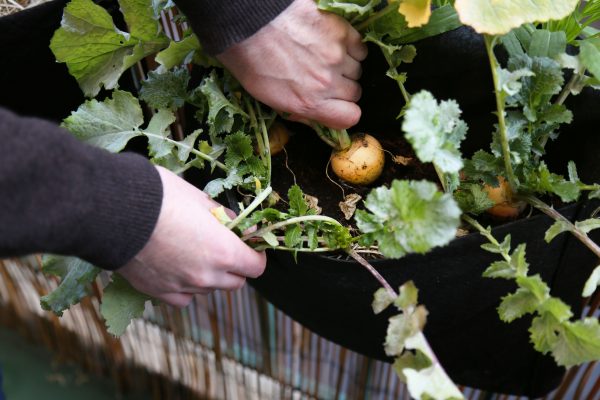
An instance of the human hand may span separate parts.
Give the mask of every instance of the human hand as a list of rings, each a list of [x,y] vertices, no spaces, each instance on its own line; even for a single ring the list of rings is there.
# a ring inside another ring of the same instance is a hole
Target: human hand
[[[289,119],[306,123],[316,121],[335,129],[345,129],[356,124],[360,120],[361,110],[356,104],[361,94],[361,89],[357,81],[361,74],[360,62],[367,57],[367,49],[358,32],[341,17],[318,10],[314,0],[295,0],[285,11],[251,37],[227,49],[217,57],[233,74],[250,94],[276,110],[290,114]]]
[[[164,168],[157,167],[163,184],[163,201],[158,221],[150,240],[142,250],[127,264],[117,271],[138,290],[172,305],[184,307],[191,302],[193,294],[207,294],[217,289],[231,290],[240,288],[244,285],[246,277],[258,277],[264,270],[266,262],[266,254],[257,252],[246,245],[232,232],[224,226],[212,215],[210,210],[220,206],[205,194]]]

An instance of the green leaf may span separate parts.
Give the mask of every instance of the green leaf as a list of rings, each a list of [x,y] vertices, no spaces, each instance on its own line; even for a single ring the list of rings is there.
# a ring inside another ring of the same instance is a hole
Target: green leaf
[[[592,231],[592,230],[599,229],[600,227],[600,219],[596,218],[593,218],[582,221],[576,221],[575,224],[576,228],[586,233],[588,233]]]
[[[163,69],[168,70],[174,67],[193,63],[207,67],[213,66],[218,68],[221,64],[215,59],[203,52],[202,47],[198,39],[194,34],[190,34],[179,41],[171,41],[166,49],[158,53],[154,59],[160,64]]]
[[[454,197],[463,213],[469,213],[477,215],[482,213],[496,204],[489,198],[487,193],[480,184],[467,184],[469,183],[460,185],[459,190],[454,192]]]
[[[240,107],[231,103],[223,91],[221,82],[214,69],[207,78],[204,79],[200,87],[201,92],[204,94],[208,101],[209,111],[207,119],[207,123],[209,126],[209,132],[213,138],[218,134],[223,133],[231,133],[235,120],[236,116],[248,117]]]
[[[320,10],[331,12],[336,14],[351,22],[357,23],[356,22],[364,20],[374,12],[376,8],[381,2],[381,0],[317,0],[317,5]]]
[[[583,297],[588,297],[592,295],[596,290],[599,285],[600,287],[600,265],[595,268],[590,276],[587,280],[584,286],[584,288],[582,294]]]
[[[455,0],[455,7],[462,23],[473,27],[478,33],[494,35],[504,34],[526,23],[542,22],[561,19],[572,13],[578,4],[578,0],[505,0],[501,1],[493,0]]]
[[[550,290],[548,286],[541,278],[539,274],[531,276],[518,276],[516,280],[518,285],[522,288],[525,289],[535,296],[540,303],[544,301],[549,298],[549,294]],[[521,245],[524,246],[524,244]]]
[[[149,152],[152,157],[157,158],[163,157],[171,153],[175,145],[174,143],[168,140],[171,133],[169,127],[176,119],[172,111],[164,109],[160,109],[156,114],[154,114],[144,133],[148,137]]]
[[[141,82],[140,99],[144,101],[151,107],[158,109],[163,108],[178,109],[184,105],[188,95],[187,88],[189,82],[190,76],[187,68],[178,68],[162,73],[158,73],[154,71],[150,71],[146,80]]]
[[[247,160],[253,156],[253,152],[252,141],[250,137],[242,131],[239,131],[229,135],[225,138],[226,151],[225,160],[226,165],[230,168],[235,168],[242,162]]]
[[[496,261],[489,266],[484,272],[482,276],[488,278],[497,278],[512,279],[516,277],[516,273],[514,269],[509,262],[505,261]]]
[[[445,245],[453,239],[460,222],[460,209],[450,194],[444,194],[438,191],[434,183],[423,181],[402,181],[394,180],[390,188],[380,187],[372,190],[365,200],[365,206],[368,211],[357,210],[355,217],[359,229],[362,233],[369,234],[377,241],[381,252],[388,258],[399,258],[409,253],[424,253],[435,247]]]
[[[194,149],[195,143],[198,137],[202,133],[202,129],[197,129],[187,136],[185,138],[182,142],[185,146],[178,146],[177,156],[179,161],[186,162],[189,157],[192,150]]]
[[[540,304],[537,311],[541,315],[545,314],[549,314],[559,322],[564,322],[571,318],[573,314],[569,306],[559,299],[555,297],[549,297]]]
[[[517,277],[525,277],[528,271],[529,265],[526,260],[526,243],[521,243],[517,247],[511,255],[511,260],[510,262],[513,269],[516,273]],[[504,250],[508,251],[506,244],[506,240],[502,245]]]
[[[533,32],[527,53],[532,57],[544,57],[555,58],[566,52],[567,40],[566,33],[561,31],[555,32],[551,32],[547,30],[538,29]]]
[[[553,193],[559,196],[564,202],[570,202],[578,199],[581,192],[579,186],[576,182],[567,181],[561,176],[550,172],[544,162],[540,162],[540,164],[536,170],[532,170],[528,175],[524,186],[530,190],[535,192],[544,194],[549,193]]]
[[[548,244],[549,243],[557,236],[562,233],[570,230],[570,226],[564,222],[562,221],[557,221],[546,231],[545,236],[545,240]]]
[[[243,183],[243,177],[240,175],[238,170],[234,168],[230,170],[225,178],[217,178],[207,183],[203,190],[206,193],[212,198],[216,197],[227,189],[231,189]]]
[[[372,304],[372,309],[375,314],[379,314],[383,311],[390,305],[395,301],[394,297],[384,288],[380,288],[375,292],[374,297]]]
[[[595,39],[590,39],[580,42],[580,53],[579,58],[582,63],[585,67],[596,79],[600,79],[600,38],[593,38]]]
[[[421,331],[425,324],[427,316],[427,311],[423,306],[419,306],[411,313],[404,313],[394,316],[389,319],[389,324],[387,330],[385,343],[384,345],[386,354],[390,356],[400,355],[403,351],[405,347],[405,341],[410,337]]]
[[[555,319],[550,313],[544,313],[533,319],[532,324],[529,329],[530,337],[535,349],[541,353],[546,354],[552,350],[556,344],[558,335],[557,333],[560,328],[560,322]]]
[[[520,287],[516,292],[503,297],[500,305],[498,308],[498,312],[501,320],[505,322],[511,322],[527,314],[535,312],[539,303],[539,301],[531,291]]]
[[[402,21],[394,20],[390,21],[387,26],[383,26],[380,30],[389,33],[389,37],[388,41],[392,41],[395,44],[401,44],[412,43],[456,29],[462,26],[455,9],[448,4],[433,10],[428,23],[420,28],[405,28],[406,22],[402,17]],[[390,13],[389,16],[402,15],[398,13]],[[383,23],[384,17],[377,21]],[[393,29],[393,26],[396,26],[401,29]]]
[[[275,247],[279,246],[279,242],[276,236],[273,232],[266,232],[261,236],[270,246]]]
[[[413,96],[406,111],[402,129],[406,133],[406,137],[413,147],[419,159],[424,162],[432,162],[442,171],[448,173],[456,173],[464,166],[459,149],[461,142],[464,138],[468,127],[460,118],[461,111],[457,103],[452,100],[438,103],[431,93],[426,91],[421,91]]]
[[[88,295],[88,291],[90,286],[95,280],[101,270],[87,262],[74,257],[66,257],[52,256],[52,259],[46,259],[48,272],[62,277],[60,284],[53,292],[41,297],[41,305],[44,310],[48,310],[53,312],[59,316],[72,305],[79,303],[81,299]]]
[[[167,45],[168,39],[160,33],[160,26],[153,18],[153,12],[149,2],[142,0],[121,0],[120,5],[131,34],[117,30],[110,15],[107,11],[90,0],[72,0],[65,8],[60,28],[56,31],[51,41],[50,47],[59,62],[65,62],[71,75],[76,78],[85,95],[91,97],[96,96],[103,85],[107,90],[116,87],[119,78],[124,71],[147,55],[156,52]]]
[[[459,399],[465,399],[461,392],[443,370],[440,364],[435,364],[427,368],[422,369],[418,371],[414,369],[404,369],[403,372],[406,377],[408,390],[412,398],[419,399],[448,399],[452,400]]]
[[[566,323],[562,324],[556,342],[553,347],[552,352],[554,358],[557,363],[562,366],[569,367],[600,359],[600,324],[598,318],[590,317],[579,321]]]
[[[284,242],[287,247],[293,248],[297,247],[297,245],[301,244],[302,229],[299,224],[293,224],[286,227],[284,238]]]
[[[406,369],[417,371],[430,367],[432,364],[431,360],[421,351],[417,350],[414,353],[410,351],[406,351],[400,356],[396,358],[393,364],[393,368],[396,372],[400,378],[402,382],[407,382],[407,378],[403,371]]]
[[[112,98],[103,101],[91,100],[87,101],[68,117],[64,121],[62,126],[68,130],[79,139],[87,143],[116,153],[122,150],[130,139],[142,135],[138,128],[144,123],[142,111],[138,100],[128,92],[118,91],[113,91]]]
[[[309,208],[308,204],[305,200],[304,195],[302,191],[298,185],[293,185],[288,191],[289,210],[289,214],[293,216],[303,216],[308,214]]]
[[[395,299],[394,303],[396,307],[402,310],[406,310],[413,306],[417,306],[418,296],[418,290],[413,281],[408,281],[399,288],[399,296]]]
[[[498,176],[502,176],[504,173],[504,167],[502,159],[482,150],[478,150],[470,160],[466,160],[463,172],[470,180],[480,180],[489,185],[498,186]]]
[[[522,86],[521,79],[525,77],[530,77],[535,75],[532,71],[527,68],[523,68],[512,71],[502,68],[498,68],[497,73],[498,74],[499,86],[506,95],[511,96],[515,95],[520,92]]]
[[[102,315],[106,322],[108,332],[116,336],[121,336],[133,319],[142,318],[146,301],[151,300],[149,296],[139,292],[130,285],[124,278],[117,274],[113,274],[111,283],[105,288],[100,309]]]

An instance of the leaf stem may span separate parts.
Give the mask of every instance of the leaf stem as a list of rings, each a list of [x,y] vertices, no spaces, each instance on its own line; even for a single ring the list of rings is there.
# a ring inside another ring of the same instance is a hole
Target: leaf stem
[[[388,14],[395,9],[398,10],[398,3],[395,1],[389,1],[387,6],[376,12],[368,18],[355,26],[355,29],[361,33],[362,33],[374,22]]]
[[[482,226],[478,221],[466,214],[462,214],[462,219],[473,227],[483,236],[491,243],[499,247],[501,246],[497,239],[492,235],[490,231]],[[505,261],[510,262],[511,259],[510,254],[503,252],[501,254]]]
[[[499,132],[502,149],[504,164],[509,184],[511,185],[511,189],[516,192],[517,182],[511,162],[510,149],[508,140],[505,116],[505,99],[500,86],[498,73],[499,65],[494,53],[493,50],[495,38],[494,36],[484,35],[485,43],[491,68],[494,86],[494,90],[496,99],[498,123]]]
[[[303,216],[291,218],[287,220],[282,221],[272,224],[266,226],[256,231],[247,234],[241,237],[242,241],[246,241],[251,238],[256,237],[261,237],[265,234],[284,227],[286,226],[303,222],[316,221],[320,221],[330,223],[334,225],[342,226],[338,221],[330,217],[318,215],[310,215],[308,216]]]
[[[393,298],[396,298],[398,295],[388,282],[383,277],[374,267],[354,250],[352,249],[345,249],[345,252],[356,261],[368,270],[371,274]]]
[[[583,231],[552,207],[536,197],[532,195],[520,196],[525,201],[545,214],[549,216],[556,221],[563,223],[573,235],[599,258],[600,258],[600,247]]]
[[[233,220],[226,225],[228,229],[233,229],[245,218],[249,215],[270,195],[273,190],[271,186],[267,186],[263,191],[259,193],[251,203]]]
[[[209,162],[213,164],[225,172],[229,172],[229,168],[226,165],[214,158],[209,155],[198,150],[190,146],[183,142],[181,142],[145,131],[139,131],[147,137],[150,137],[166,141],[178,147],[186,149],[190,149],[190,152],[204,160]]]
[[[258,119],[260,125],[260,129],[262,133],[262,138],[265,147],[264,152],[267,164],[267,180],[268,184],[271,184],[272,167],[271,152],[268,131],[268,129],[265,123],[265,119],[262,116],[260,104],[255,99],[255,104],[257,109]]]

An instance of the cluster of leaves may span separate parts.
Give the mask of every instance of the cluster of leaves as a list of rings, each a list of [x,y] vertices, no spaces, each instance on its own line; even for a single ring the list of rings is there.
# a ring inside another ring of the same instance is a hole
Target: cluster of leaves
[[[535,349],[545,354],[551,353],[558,365],[568,367],[595,360],[600,359],[600,324],[597,318],[589,317],[582,320],[571,321],[573,314],[569,306],[558,298],[550,295],[550,289],[538,274],[529,276],[528,271],[529,266],[526,260],[526,244],[520,244],[511,253],[511,239],[509,234],[500,244],[491,234],[489,227],[481,233],[488,238],[489,242],[481,246],[484,250],[500,255],[504,260],[493,262],[483,274],[484,277],[513,280],[517,285],[517,290],[503,297],[498,310],[501,319],[506,322],[511,322],[528,314],[535,314],[530,327],[530,337]],[[545,235],[548,242],[564,229],[554,224]],[[600,227],[599,220],[591,220],[580,224],[596,228]],[[597,282],[593,282],[594,289]]]
[[[432,398],[437,399],[463,399],[462,394],[446,373],[436,358],[428,344],[422,332],[428,313],[424,306],[418,304],[418,290],[411,280],[400,287],[399,294],[391,293],[382,287],[375,294],[372,306],[375,313],[379,314],[393,304],[401,314],[390,317],[385,342],[385,351],[388,356],[395,357],[393,367],[402,381],[406,382],[410,394],[413,398],[420,399]]]
[[[581,183],[574,164],[570,162],[568,179],[551,172],[542,160],[547,142],[556,138],[562,124],[570,123],[573,115],[564,105],[564,99],[588,86],[598,86],[600,75],[600,39],[589,35],[588,24],[598,18],[599,1],[592,1],[577,9],[580,1],[514,0],[493,3],[488,0],[424,1],[418,0],[317,0],[319,8],[343,16],[364,34],[364,40],[378,46],[388,63],[387,75],[396,81],[406,101],[402,128],[420,160],[434,163],[445,192],[440,192],[434,183],[419,181],[394,181],[390,187],[374,188],[355,217],[361,235],[355,237],[339,222],[312,209],[298,186],[288,189],[288,209],[268,207],[265,200],[271,193],[267,130],[275,115],[250,97],[217,61],[203,54],[199,41],[190,31],[179,41],[169,41],[161,32],[157,19],[161,9],[173,6],[169,1],[144,2],[119,0],[129,32],[119,30],[106,11],[89,0],[72,0],[65,10],[65,17],[50,46],[59,61],[65,62],[86,95],[93,97],[102,89],[115,89],[119,76],[136,62],[155,52],[159,67],[143,81],[139,96],[152,114],[146,125],[142,104],[133,94],[116,90],[104,101],[88,100],[62,124],[83,141],[118,153],[132,138],[145,137],[151,161],[179,173],[189,168],[203,168],[207,163],[220,173],[203,189],[214,198],[230,188],[245,194],[250,203],[240,203],[240,215],[232,220],[220,209],[213,214],[250,245],[258,249],[271,248],[295,252],[343,250],[351,253],[353,244],[376,245],[384,256],[395,259],[410,253],[424,253],[453,239],[460,222],[461,211],[478,214],[492,205],[481,184],[498,185],[498,177],[507,176],[518,194],[555,194],[565,201],[576,201],[583,190],[593,191],[591,197],[600,197],[600,186]],[[463,23],[486,35],[495,83],[499,120],[489,152],[479,151],[469,160],[464,160],[459,149],[468,129],[454,100],[438,101],[426,91],[411,96],[404,87],[407,76],[398,70],[401,64],[413,62],[417,49],[411,43],[458,27]],[[536,350],[552,353],[560,365],[572,365],[600,357],[598,320],[573,321],[569,306],[550,295],[550,289],[538,275],[529,276],[524,244],[511,251],[510,238],[499,244],[488,230],[480,230],[491,242],[483,248],[504,257],[489,267],[483,276],[515,280],[519,289],[503,298],[498,312],[507,323],[528,313],[535,315],[530,331]],[[401,313],[390,319],[385,352],[398,358],[394,366],[415,398],[463,398],[434,357],[422,333],[427,311],[417,304],[417,290],[411,282],[401,286],[399,296],[388,291],[377,291],[374,309],[377,314],[393,303]],[[45,270],[62,278],[59,288],[41,300],[44,307],[58,313],[81,300],[100,270],[73,258],[49,258]],[[102,310],[111,334],[122,334],[132,318],[142,316],[147,299],[116,275],[105,291]],[[179,108],[189,105],[204,128],[175,139],[170,130]],[[204,66],[206,73],[200,84],[190,89],[189,63]],[[492,49],[500,42],[510,56],[505,66],[499,66]],[[599,284],[600,269],[596,269],[583,291],[589,294]],[[574,225],[579,235],[597,227],[597,221],[584,221]],[[548,231],[547,240],[561,232],[575,229],[569,224],[556,224]],[[580,47],[577,55],[566,54],[568,43]],[[572,78],[565,83],[562,68],[572,69]],[[543,28],[532,24],[551,20]],[[466,178],[459,181],[459,170]]]

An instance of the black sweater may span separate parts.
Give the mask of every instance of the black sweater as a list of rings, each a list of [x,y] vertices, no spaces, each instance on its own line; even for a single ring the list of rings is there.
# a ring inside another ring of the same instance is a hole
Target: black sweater
[[[20,93],[8,94],[0,93],[0,257],[17,256],[36,252],[75,255],[105,269],[115,269],[123,265],[142,249],[152,233],[159,214],[162,198],[162,188],[160,178],[154,167],[143,157],[132,154],[112,154],[79,142],[55,124],[41,119],[21,117],[1,107],[5,106],[26,114],[34,114],[24,106],[14,105]],[[269,0],[261,1],[239,0],[178,0],[177,4],[184,11],[203,44],[211,53],[217,54],[229,46],[250,36],[275,17],[290,4],[292,0]],[[0,52],[6,56],[0,63],[0,77],[13,61],[5,51],[12,47],[27,47],[29,43],[11,43],[10,26],[17,32],[23,32],[18,15],[13,15],[7,24],[0,24]],[[58,26],[60,18],[50,21],[43,16],[39,18],[40,28],[50,32]],[[35,102],[35,94],[31,93],[31,101]]]

